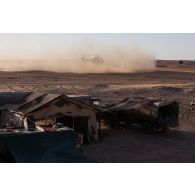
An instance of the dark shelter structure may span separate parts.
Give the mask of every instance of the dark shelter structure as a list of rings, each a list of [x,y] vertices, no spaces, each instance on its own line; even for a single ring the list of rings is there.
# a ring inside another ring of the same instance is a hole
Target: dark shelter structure
[[[131,99],[132,98],[127,98],[123,100],[114,104],[107,106],[105,106],[99,114],[99,118],[101,118],[107,124],[112,128],[118,128],[122,126],[127,129],[129,125],[135,124],[142,125],[146,131],[153,132],[151,131],[160,130],[168,130],[170,126],[171,127],[175,127],[179,125],[179,103],[175,101],[168,101],[161,99],[147,98],[149,99],[141,98],[137,98]]]
[[[57,132],[53,131],[51,132],[44,132],[18,133],[0,134],[0,143],[1,147],[0,158],[0,162],[6,162],[27,163],[83,163],[94,162],[86,157],[75,147],[75,131],[61,131]]]

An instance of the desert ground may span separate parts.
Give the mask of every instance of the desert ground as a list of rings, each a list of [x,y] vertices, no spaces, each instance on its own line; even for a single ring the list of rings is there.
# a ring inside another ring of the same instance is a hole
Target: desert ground
[[[177,100],[180,104],[180,126],[177,128],[164,133],[145,134],[141,129],[133,127],[128,130],[106,129],[101,131],[101,140],[99,144],[89,145],[83,147],[83,151],[86,156],[98,162],[184,162],[195,162],[195,117],[195,113],[188,113],[187,110],[193,98],[195,98],[195,66],[169,66],[165,67],[160,67],[151,72],[128,73],[120,74],[113,73],[97,74],[83,74],[61,73],[34,71],[28,72],[0,72],[0,91],[36,91],[52,93],[77,94],[87,94],[101,98],[103,104],[108,103],[112,103],[127,97],[151,97],[168,99],[173,100]]]

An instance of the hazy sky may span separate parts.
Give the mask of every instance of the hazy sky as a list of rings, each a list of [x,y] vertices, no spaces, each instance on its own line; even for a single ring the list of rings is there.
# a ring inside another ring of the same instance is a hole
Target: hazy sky
[[[64,48],[68,49],[68,47],[76,46],[82,44],[93,42],[97,43],[103,46],[104,44],[125,46],[130,45],[135,46],[141,49],[153,54],[156,58],[161,59],[190,59],[195,60],[195,34],[168,34],[170,33],[162,34],[153,34],[149,33],[133,34],[105,34],[100,34],[0,34],[0,59],[27,59],[40,59],[45,55],[49,55],[53,53],[62,57],[65,51]]]

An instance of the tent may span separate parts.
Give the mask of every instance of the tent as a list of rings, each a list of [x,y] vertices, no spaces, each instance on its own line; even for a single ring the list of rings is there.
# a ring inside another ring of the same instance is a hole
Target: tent
[[[0,143],[4,142],[4,147],[7,147],[7,151],[4,149],[4,157],[2,153],[0,153],[0,159],[4,158],[4,162],[28,163],[89,163],[93,161],[84,156],[75,146],[75,135],[74,131],[60,131],[58,132],[41,132],[19,133],[8,133],[0,134]],[[2,144],[1,147],[2,150]]]
[[[34,121],[43,120],[50,120],[57,123],[62,123],[66,126],[75,129],[78,133],[83,133],[86,140],[90,143],[95,143],[99,141],[97,126],[96,115],[92,107],[84,103],[78,101],[74,99],[68,97],[62,94],[52,94],[32,92],[1,92],[0,95],[1,125],[6,124],[18,126],[16,124],[21,127],[24,126],[24,122],[26,118],[30,119]]]

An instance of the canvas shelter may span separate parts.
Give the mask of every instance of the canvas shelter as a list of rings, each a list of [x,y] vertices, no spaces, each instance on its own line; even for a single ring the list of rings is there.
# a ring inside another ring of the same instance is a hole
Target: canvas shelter
[[[15,163],[13,162],[20,163],[89,163],[94,162],[83,155],[75,146],[74,139],[75,141],[75,133],[72,131],[52,131],[50,132],[32,132],[28,133],[0,134],[0,162],[9,163]]]
[[[66,126],[74,129],[76,132],[83,133],[85,138],[89,142],[98,142],[98,133],[97,126],[96,115],[92,107],[88,105],[66,96],[62,94],[53,94],[33,92],[0,92],[0,109],[1,125],[5,125],[19,127],[24,127],[28,128],[33,127],[34,123],[32,122],[43,121],[50,121],[50,123],[62,123]]]
[[[145,126],[143,127],[148,127],[149,131],[151,129],[166,129],[169,127],[175,127],[179,125],[179,103],[176,101],[168,101],[163,99],[149,98],[142,98],[139,97],[135,98],[126,98],[118,102],[111,105],[105,106],[99,114],[102,119],[113,128],[114,128],[121,124],[121,123],[125,123],[127,126],[133,124],[137,124]]]

